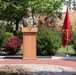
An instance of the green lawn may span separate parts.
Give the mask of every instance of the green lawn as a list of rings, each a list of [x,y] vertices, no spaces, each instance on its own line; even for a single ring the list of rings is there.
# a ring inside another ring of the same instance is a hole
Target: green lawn
[[[66,47],[62,47],[57,51],[56,55],[65,55],[66,53]],[[74,50],[70,44],[68,47],[68,53],[71,54],[75,54]]]
[[[66,54],[66,47],[62,47],[57,51],[56,55],[60,55],[61,56]],[[74,49],[73,50],[72,45],[69,45],[68,48],[68,53],[71,54],[75,54]],[[21,47],[21,49],[19,53],[22,54],[23,52],[22,51],[23,47]]]
[[[60,47],[62,48],[59,48],[56,54],[56,55],[60,56],[64,56],[66,53],[66,46],[64,49],[64,47]],[[71,54],[75,54],[75,53],[71,45],[69,45],[68,48],[68,53]],[[22,45],[20,52],[19,50],[19,54],[23,54],[23,50],[22,52],[23,48],[23,47]],[[0,55],[2,55],[2,52],[0,52]]]

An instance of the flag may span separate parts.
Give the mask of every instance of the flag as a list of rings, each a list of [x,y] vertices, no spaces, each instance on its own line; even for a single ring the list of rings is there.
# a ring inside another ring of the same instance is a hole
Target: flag
[[[68,43],[70,40],[70,22],[69,15],[68,8],[67,6],[66,14],[62,28],[63,35],[62,38],[62,46],[65,47]]]

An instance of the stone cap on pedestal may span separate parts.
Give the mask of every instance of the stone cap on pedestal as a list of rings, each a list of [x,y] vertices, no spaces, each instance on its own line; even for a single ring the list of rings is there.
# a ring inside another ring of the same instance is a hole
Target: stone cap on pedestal
[[[22,30],[22,32],[38,32],[38,28],[36,27],[23,27]]]

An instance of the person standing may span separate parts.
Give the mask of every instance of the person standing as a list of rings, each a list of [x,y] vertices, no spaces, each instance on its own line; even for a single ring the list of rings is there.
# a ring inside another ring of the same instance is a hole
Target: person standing
[[[36,19],[35,18],[32,13],[32,9],[31,8],[27,8],[26,10],[26,14],[28,14],[22,18],[21,23],[20,22],[21,27],[37,27]]]

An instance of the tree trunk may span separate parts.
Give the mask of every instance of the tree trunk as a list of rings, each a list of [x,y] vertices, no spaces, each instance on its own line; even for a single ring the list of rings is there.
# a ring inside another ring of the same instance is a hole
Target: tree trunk
[[[16,19],[16,32],[18,29],[19,24],[18,26],[19,22],[19,21],[20,20]]]
[[[16,23],[15,30],[16,31],[13,31],[14,36],[16,36],[16,33],[18,29],[19,23],[19,19],[16,18],[15,21],[16,21],[15,25]]]

